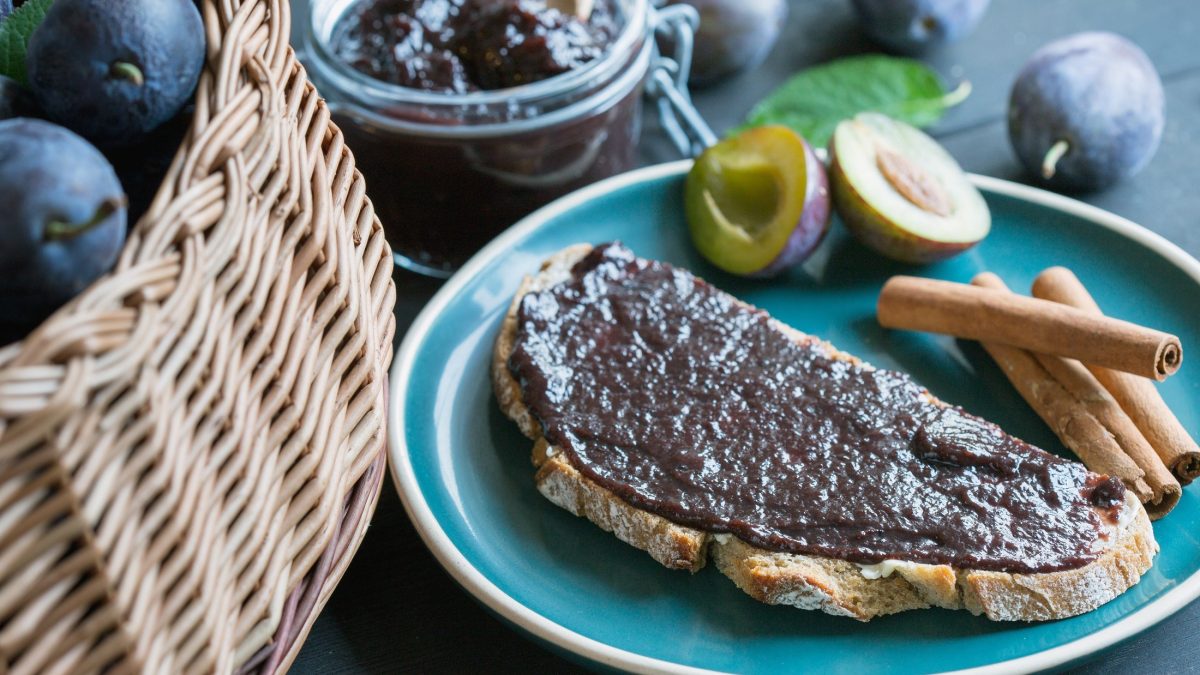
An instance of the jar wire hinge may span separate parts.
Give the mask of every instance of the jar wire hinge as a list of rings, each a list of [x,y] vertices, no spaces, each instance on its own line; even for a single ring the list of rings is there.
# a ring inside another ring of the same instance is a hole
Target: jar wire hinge
[[[700,19],[698,12],[692,6],[681,4],[663,6],[666,0],[656,0],[651,10],[651,20],[656,39],[655,50],[646,87],[646,95],[657,107],[661,126],[681,154],[693,158],[717,141],[715,134],[692,103],[688,87],[695,35]],[[663,54],[658,45],[660,40],[671,46],[671,55]]]

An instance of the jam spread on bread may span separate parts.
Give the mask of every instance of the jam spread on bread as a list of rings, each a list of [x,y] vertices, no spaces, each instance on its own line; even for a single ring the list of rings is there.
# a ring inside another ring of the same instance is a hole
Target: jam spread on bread
[[[597,247],[573,268],[571,281],[524,295],[519,306],[517,340],[508,364],[548,442],[565,453],[576,470],[635,507],[707,532],[731,534],[754,546],[773,551],[819,555],[866,564],[892,559],[984,570],[1033,573],[1073,569],[1093,562],[1125,498],[1122,484],[1007,435],[995,425],[934,401],[907,374],[867,368],[835,356],[819,341],[790,334],[764,312],[747,306],[682,269],[637,258],[619,243]]]

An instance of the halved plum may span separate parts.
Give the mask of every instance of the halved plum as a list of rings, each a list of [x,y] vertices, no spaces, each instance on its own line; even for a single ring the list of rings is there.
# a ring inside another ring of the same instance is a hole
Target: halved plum
[[[793,130],[782,126],[765,126],[747,130],[723,140],[701,154],[688,174],[685,191],[685,209],[693,242],[702,255],[719,268],[735,274],[759,277],[773,276],[803,261],[817,248],[828,230],[830,218],[830,203],[828,181],[824,166],[804,139]]]
[[[832,192],[837,211],[853,235],[865,244],[890,258],[911,263],[925,263],[947,258],[973,246],[990,232],[991,218],[986,202],[953,158],[937,142],[915,127],[877,113],[861,113],[838,124],[830,144]]]

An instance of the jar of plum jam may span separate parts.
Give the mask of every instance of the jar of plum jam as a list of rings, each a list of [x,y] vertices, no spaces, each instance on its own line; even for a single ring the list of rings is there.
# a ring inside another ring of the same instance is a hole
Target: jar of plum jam
[[[640,130],[643,88],[656,86],[651,75],[652,64],[671,61],[676,84],[686,81],[686,66],[658,56],[653,32],[663,26],[646,0],[595,0],[587,19],[548,7],[546,0],[314,0],[304,58],[356,158],[399,265],[427,275],[446,277],[494,236],[530,212],[569,191],[634,167]]]

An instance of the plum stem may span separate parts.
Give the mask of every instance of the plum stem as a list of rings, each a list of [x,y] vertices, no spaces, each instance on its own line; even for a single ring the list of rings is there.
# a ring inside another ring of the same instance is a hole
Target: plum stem
[[[145,81],[144,75],[141,69],[133,63],[122,61],[115,61],[110,66],[110,75],[120,79],[128,81],[139,87],[143,85]]]
[[[1050,148],[1044,157],[1041,168],[1042,175],[1046,180],[1050,179],[1055,175],[1057,164],[1061,159],[1070,149],[1070,145],[1068,141],[1064,140],[1059,140]]]
[[[941,100],[944,107],[947,108],[954,107],[969,97],[972,90],[972,86],[969,80],[962,80],[955,89],[945,94]]]
[[[109,198],[102,202],[90,219],[78,223],[66,222],[58,220],[51,220],[46,224],[44,240],[49,241],[68,239],[87,231],[110,217],[126,205],[127,199],[123,196],[119,198]]]

